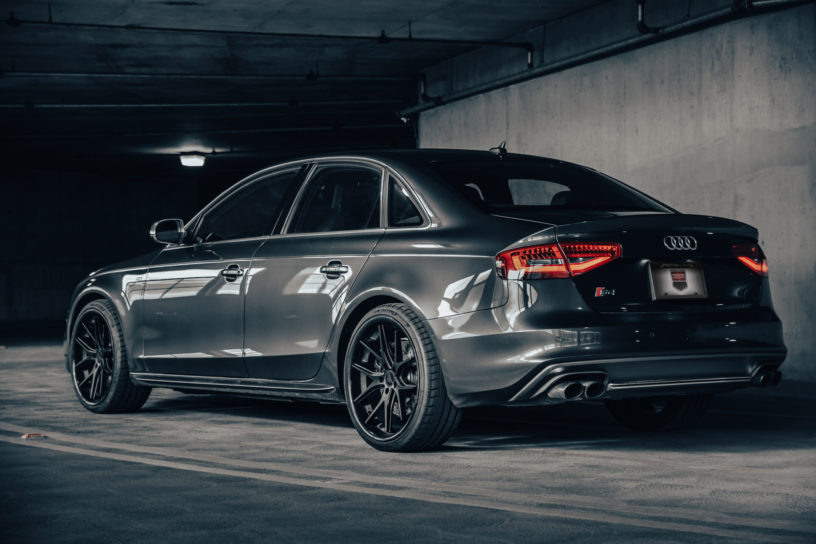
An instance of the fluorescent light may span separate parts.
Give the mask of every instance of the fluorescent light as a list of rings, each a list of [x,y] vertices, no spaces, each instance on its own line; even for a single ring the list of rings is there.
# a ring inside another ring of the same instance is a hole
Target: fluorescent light
[[[205,161],[205,155],[197,153],[184,153],[179,155],[180,161],[183,166],[192,167],[200,167],[204,165]]]

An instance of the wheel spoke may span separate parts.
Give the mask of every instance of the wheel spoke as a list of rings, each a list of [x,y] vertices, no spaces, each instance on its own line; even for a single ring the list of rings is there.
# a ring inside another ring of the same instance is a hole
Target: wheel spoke
[[[104,345],[102,335],[102,325],[100,322],[100,316],[95,314],[94,319],[94,325],[95,337],[97,345],[100,350],[104,348]]]
[[[402,405],[399,392],[399,389],[393,393],[393,395],[397,409],[398,415],[400,421],[403,421],[403,414]]]
[[[410,363],[414,363],[415,362],[415,358],[412,354],[411,356],[398,362],[396,362],[396,365],[395,370],[398,370],[405,365]]]
[[[377,372],[367,368],[363,366],[359,363],[353,363],[352,368],[372,379],[375,379],[383,376],[383,372]]]
[[[98,351],[97,350],[91,346],[88,342],[78,336],[75,338],[75,342],[84,350],[89,353],[94,354]]]
[[[95,336],[91,331],[87,324],[83,321],[81,324],[84,329],[90,340],[94,345],[91,349],[95,351],[99,346],[98,342],[96,340]]]
[[[393,396],[390,391],[386,393],[386,399],[384,403],[383,427],[383,431],[387,434],[391,434],[391,419],[392,402]]]
[[[360,343],[363,347],[367,350],[376,358],[378,362],[383,363],[383,357],[375,350],[369,346],[366,342],[361,340]]]
[[[93,377],[94,373],[91,371],[79,382],[77,383],[77,387],[82,387],[88,380],[89,379]]]
[[[364,421],[364,425],[368,425],[368,424],[384,403],[387,395],[383,394],[378,402]]]
[[[90,364],[88,363],[92,363],[96,360],[93,358],[88,358],[90,357],[82,359],[74,364],[74,367],[77,368],[83,365]]]
[[[393,369],[393,360],[390,353],[388,348],[385,329],[384,325],[380,324],[378,326],[379,345],[385,365],[390,369]]]
[[[97,381],[98,373],[98,368],[95,367],[93,371],[91,372],[90,376],[92,377],[91,382],[89,389],[89,400],[94,400],[96,397],[96,391],[98,380]]]
[[[352,400],[354,404],[359,404],[363,400],[368,397],[371,393],[375,391],[382,391],[383,384],[376,383],[378,384],[372,384]]]

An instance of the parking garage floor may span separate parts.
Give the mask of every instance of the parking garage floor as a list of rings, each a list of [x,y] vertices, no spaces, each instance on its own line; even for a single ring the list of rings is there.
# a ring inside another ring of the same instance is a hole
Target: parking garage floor
[[[98,415],[85,411],[74,398],[58,344],[40,342],[0,347],[0,539],[4,542],[218,542],[227,541],[328,542],[816,542],[816,387],[786,381],[777,388],[747,390],[719,396],[700,427],[673,433],[639,434],[617,426],[599,403],[528,409],[483,409],[467,411],[461,427],[443,449],[430,453],[388,454],[371,449],[359,439],[342,406],[241,399],[155,390],[142,411],[123,415]]]

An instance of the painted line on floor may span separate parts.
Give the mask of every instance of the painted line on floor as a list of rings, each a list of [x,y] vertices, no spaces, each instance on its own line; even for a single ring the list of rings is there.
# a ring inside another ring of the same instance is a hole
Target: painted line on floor
[[[693,533],[744,540],[760,540],[799,541],[793,534],[783,538],[778,534],[758,534],[752,530],[726,529],[704,525],[645,519],[635,519],[601,513],[572,511],[559,508],[541,506],[537,497],[528,495],[526,503],[502,503],[497,495],[506,495],[494,492],[489,496],[454,496],[434,494],[431,488],[416,489],[404,487],[405,481],[400,481],[402,488],[390,489],[362,486],[348,481],[342,476],[318,480],[288,475],[263,473],[210,466],[206,466],[121,453],[117,453],[57,444],[44,439],[32,441],[0,435],[0,441],[12,444],[106,459],[209,474],[266,481],[280,484],[313,487],[336,491],[359,493],[437,503],[505,511],[521,514],[623,525],[687,533]],[[786,526],[781,530],[800,532]],[[764,529],[774,530],[770,527],[759,526]]]
[[[548,505],[559,508],[568,507],[596,510],[606,513],[611,511],[620,515],[637,517],[652,516],[656,518],[739,526],[746,526],[770,530],[816,532],[816,525],[794,526],[787,522],[776,520],[759,520],[710,511],[685,508],[672,508],[668,513],[666,508],[610,502],[603,498],[589,498],[583,495],[572,495],[547,491],[545,500],[538,494],[475,487],[405,478],[365,474],[347,470],[315,468],[271,461],[252,461],[191,452],[172,448],[120,443],[44,430],[38,430],[0,421],[0,430],[17,433],[34,432],[47,435],[51,439],[101,449],[125,450],[129,453],[138,453],[244,469],[270,471],[310,478],[337,480],[397,488],[409,488],[424,491],[502,500],[513,503]]]

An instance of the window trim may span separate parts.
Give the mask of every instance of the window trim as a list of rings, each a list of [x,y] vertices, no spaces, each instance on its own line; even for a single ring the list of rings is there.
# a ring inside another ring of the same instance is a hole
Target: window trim
[[[281,235],[290,236],[322,235],[344,233],[352,233],[379,230],[383,229],[383,197],[386,189],[387,169],[380,163],[360,158],[336,158],[335,157],[314,161],[293,201],[280,232]],[[361,166],[361,165],[380,172],[380,189],[379,202],[380,210],[379,225],[375,227],[349,230],[316,232],[290,232],[295,215],[312,180],[316,173],[323,168],[337,166]]]

